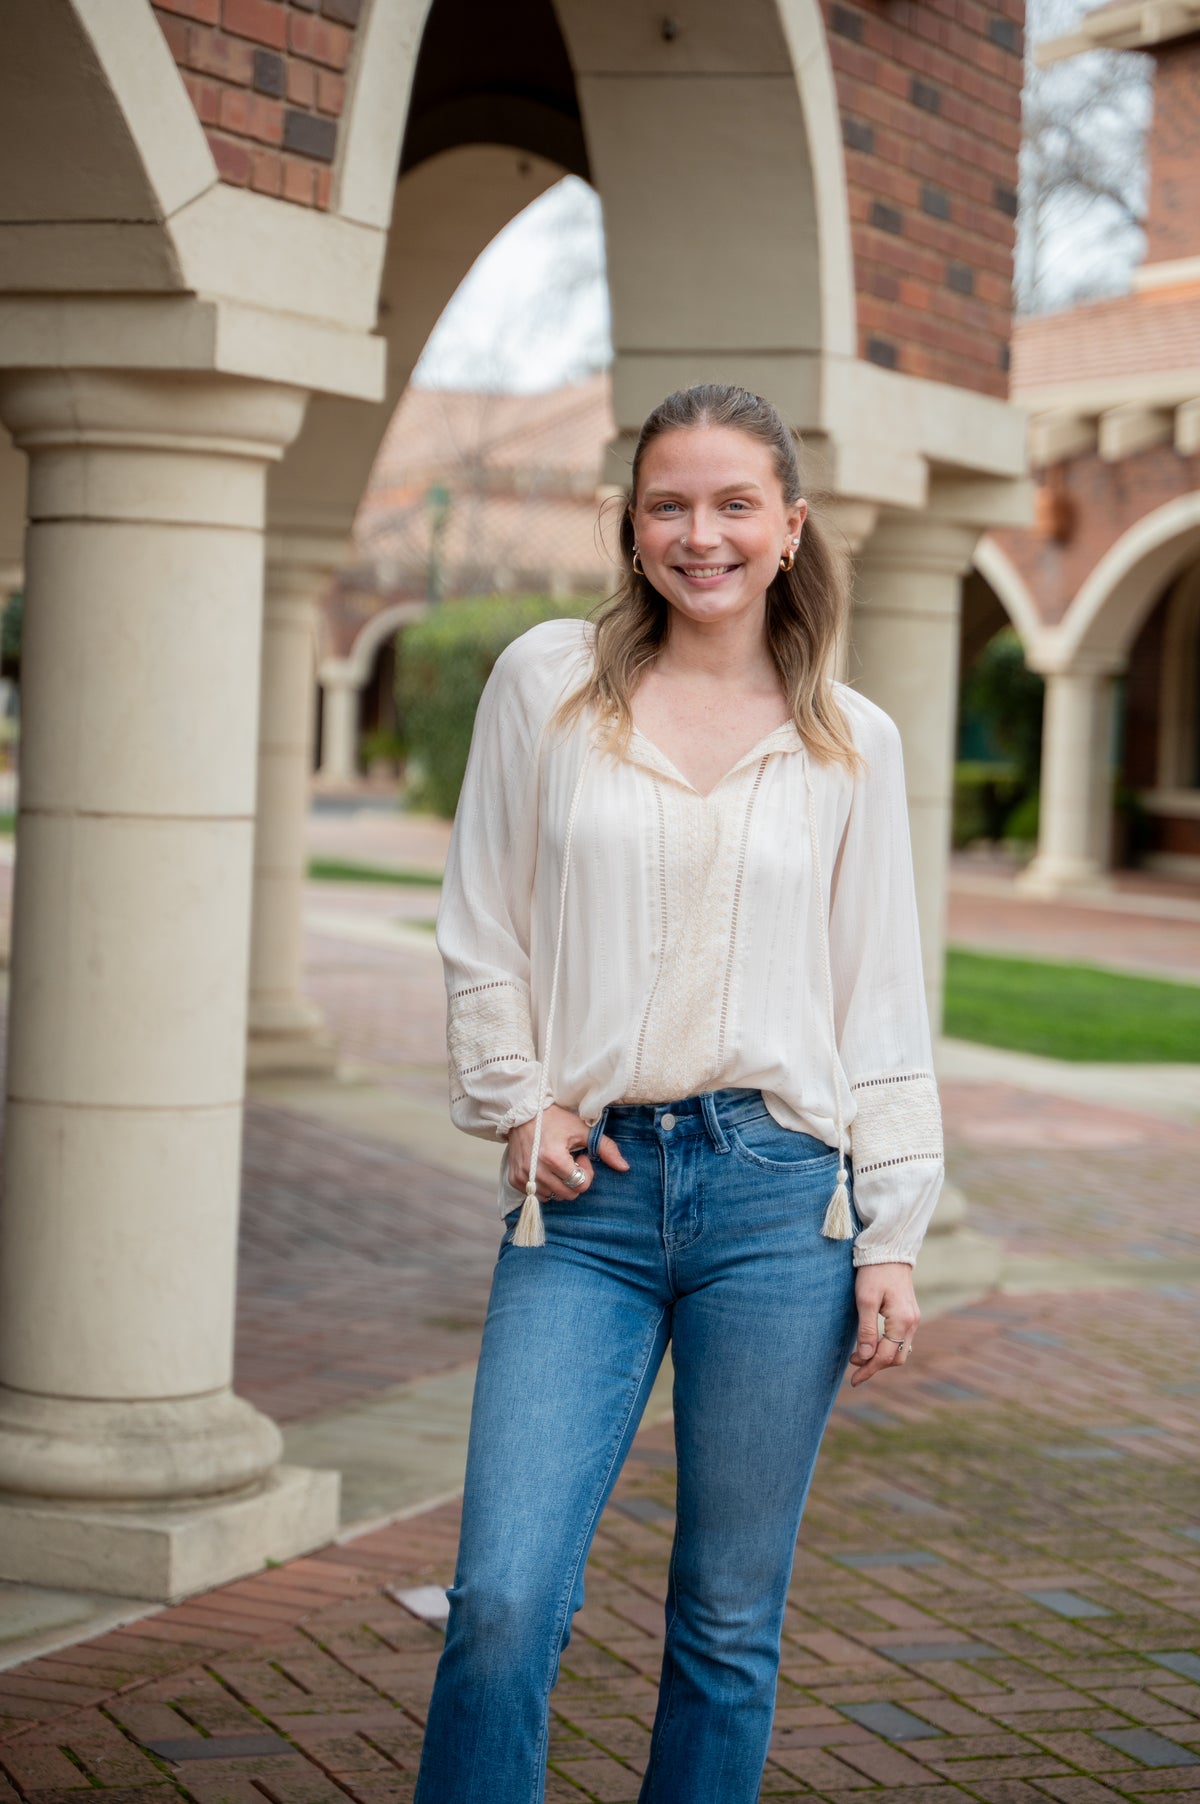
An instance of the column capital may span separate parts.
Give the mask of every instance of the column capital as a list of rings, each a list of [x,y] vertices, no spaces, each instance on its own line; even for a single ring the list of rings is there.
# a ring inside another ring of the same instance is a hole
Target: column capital
[[[65,369],[0,371],[0,415],[18,447],[29,455],[29,518],[235,525],[261,529],[263,518],[262,469],[281,458],[301,426],[308,392],[269,382],[168,372]]]
[[[959,577],[970,568],[975,548],[982,534],[981,527],[940,519],[923,512],[883,509],[860,554],[863,565],[890,567],[899,570]]]
[[[269,522],[265,539],[266,583],[268,604],[279,594],[297,598],[308,593],[315,603],[324,584],[346,564],[352,553],[351,542],[345,533],[314,530],[292,530]]]
[[[317,672],[318,681],[323,688],[329,690],[356,690],[360,688],[362,680],[354,661],[346,658],[326,658],[321,663]]]
[[[101,375],[130,371],[181,376],[183,380],[229,379],[274,384],[372,402],[385,398],[386,342],[378,335],[275,306],[259,307],[221,297],[197,295],[42,293],[5,296],[0,367],[32,373],[79,370]]]
[[[1046,678],[1072,678],[1098,680],[1123,674],[1128,668],[1128,657],[1116,652],[1100,650],[1059,653],[1052,647],[1048,649],[1032,649],[1027,654],[1026,661],[1030,668]]]
[[[876,527],[880,510],[876,504],[851,497],[832,496],[823,499],[816,512],[818,523],[826,523],[843,538],[852,556],[857,558]]]

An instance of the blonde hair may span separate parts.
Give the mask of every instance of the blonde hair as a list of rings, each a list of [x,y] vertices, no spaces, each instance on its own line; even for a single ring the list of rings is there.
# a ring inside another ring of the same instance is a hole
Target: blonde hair
[[[669,630],[669,603],[633,565],[634,529],[629,509],[637,495],[641,466],[648,446],[667,432],[722,426],[744,432],[768,448],[787,505],[802,499],[802,488],[795,443],[776,409],[760,396],[733,385],[700,384],[672,393],[653,410],[642,426],[633,460],[630,488],[621,511],[619,541],[622,575],[619,587],[594,616],[594,665],[591,677],[556,709],[554,725],[566,727],[589,707],[609,723],[603,743],[620,756],[626,751],[632,730],[631,696],[639,673],[655,660]],[[766,635],[798,733],[809,751],[820,761],[840,762],[856,775],[864,765],[832,690],[831,669],[838,638],[848,615],[850,586],[848,561],[809,512],[791,570],[778,570],[766,593]]]

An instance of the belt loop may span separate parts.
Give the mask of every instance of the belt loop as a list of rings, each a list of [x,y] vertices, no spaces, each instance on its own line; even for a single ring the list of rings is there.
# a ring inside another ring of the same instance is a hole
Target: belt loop
[[[722,1154],[728,1153],[730,1149],[718,1116],[714,1092],[704,1092],[701,1097],[702,1110],[706,1127],[715,1151]]]
[[[607,1104],[602,1110],[600,1115],[589,1131],[587,1146],[587,1153],[593,1161],[598,1157],[597,1152],[599,1141],[603,1135],[609,1112]]]

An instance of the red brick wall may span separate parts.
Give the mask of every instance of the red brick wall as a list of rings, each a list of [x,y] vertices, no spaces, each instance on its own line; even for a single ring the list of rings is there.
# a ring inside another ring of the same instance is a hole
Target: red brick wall
[[[998,396],[1006,396],[1017,151],[1019,146],[1023,0],[823,0],[842,121],[859,313],[859,355],[886,367]],[[154,8],[209,138],[222,180],[303,204],[327,208],[347,68],[362,0],[153,0]]]
[[[990,535],[1023,575],[1045,623],[1058,622],[1099,560],[1131,526],[1158,507],[1179,496],[1200,489],[1200,456],[1181,457],[1167,445],[1109,464],[1091,455],[1055,469],[1052,479],[1065,489],[1072,521],[1069,537],[1060,543],[1025,529],[999,529]],[[1044,486],[1044,473],[1038,479]]]
[[[1022,0],[822,0],[843,125],[858,300],[859,354],[888,368],[1006,397],[1022,65]]]
[[[1148,212],[1146,263],[1192,257],[1200,254],[1200,37],[1158,46],[1154,53],[1153,118],[1149,149],[1151,181]]]
[[[332,166],[345,94],[345,73],[363,0],[153,0],[154,10],[203,126],[223,181],[295,203],[324,209],[329,206]]]

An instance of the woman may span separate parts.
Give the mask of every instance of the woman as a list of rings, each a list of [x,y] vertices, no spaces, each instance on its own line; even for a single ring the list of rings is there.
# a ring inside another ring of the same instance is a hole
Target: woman
[[[551,620],[523,634],[499,658],[479,705],[437,924],[448,989],[452,1120],[467,1132],[505,1140],[498,1199],[506,1216],[476,1380],[458,1564],[416,1792],[417,1804],[534,1804],[544,1796],[548,1698],[582,1593],[583,1562],[669,1341],[673,1350],[678,1492],[662,1676],[642,1804],[753,1804],[769,1746],[783,1614],[797,1532],[821,1436],[849,1358],[856,1384],[906,1360],[918,1317],[911,1268],[943,1180],[941,1124],[924,993],[899,733],[886,713],[828,674],[847,605],[844,579],[802,500],[793,441],[771,405],[741,389],[706,385],[671,395],[645,421],[620,530],[625,580],[595,621]]]

